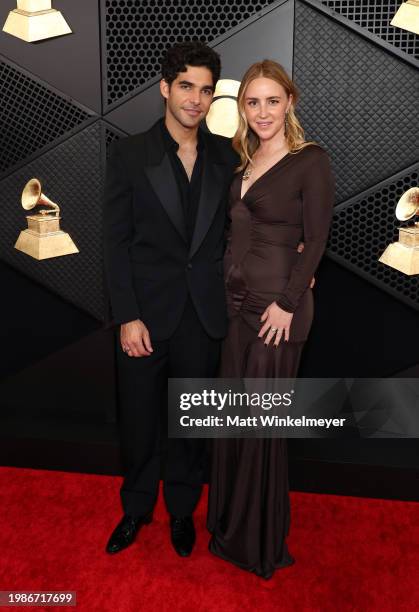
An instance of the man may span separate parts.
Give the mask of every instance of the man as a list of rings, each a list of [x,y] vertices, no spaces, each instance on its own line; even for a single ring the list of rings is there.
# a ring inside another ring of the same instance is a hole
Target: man
[[[165,117],[145,133],[126,138],[113,144],[107,170],[105,194],[105,265],[114,320],[121,327],[117,345],[122,446],[127,472],[120,492],[124,515],[112,534],[106,548],[108,553],[116,553],[132,543],[140,527],[150,522],[158,493],[161,449],[166,444],[166,467],[163,485],[165,501],[170,514],[171,540],[176,552],[182,557],[190,555],[196,540],[192,514],[200,496],[204,444],[202,440],[169,439],[160,433],[167,420],[167,377],[211,377],[215,375],[219,356],[219,341],[225,335],[227,326],[223,279],[223,259],[227,193],[238,160],[228,139],[205,132],[198,126],[209,110],[220,71],[220,59],[214,50],[199,42],[179,43],[168,51],[162,65],[161,93],[166,103]]]

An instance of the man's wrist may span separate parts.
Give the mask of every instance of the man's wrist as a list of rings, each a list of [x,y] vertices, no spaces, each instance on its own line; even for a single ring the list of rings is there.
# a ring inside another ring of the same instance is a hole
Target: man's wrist
[[[135,319],[121,323],[121,327],[123,325],[129,325],[133,323],[137,323],[137,322],[141,323],[141,321],[138,317],[137,319]]]

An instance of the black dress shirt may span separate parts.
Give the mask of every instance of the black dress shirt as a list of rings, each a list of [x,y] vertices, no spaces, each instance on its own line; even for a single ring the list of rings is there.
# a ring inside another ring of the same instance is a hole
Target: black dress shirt
[[[164,139],[164,145],[169,157],[179,190],[183,209],[185,216],[188,239],[190,244],[192,239],[197,213],[201,191],[202,183],[203,157],[204,144],[202,134],[200,128],[198,131],[197,156],[190,181],[182,162],[177,153],[180,145],[173,139],[166,126],[163,118],[161,121],[161,127]]]

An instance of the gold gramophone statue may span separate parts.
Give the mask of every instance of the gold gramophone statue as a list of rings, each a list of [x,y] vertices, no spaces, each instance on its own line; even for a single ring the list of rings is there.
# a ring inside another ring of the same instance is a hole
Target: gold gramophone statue
[[[399,228],[399,241],[389,245],[384,252],[379,261],[400,271],[408,275],[412,275],[419,274],[419,223],[415,222],[413,226],[403,227]],[[419,214],[419,187],[413,187],[404,193],[397,205],[396,210],[396,218],[402,221],[406,221],[414,217]]]
[[[27,216],[28,228],[20,233],[19,237],[15,245],[15,248],[39,260],[71,254],[79,252],[76,246],[68,234],[60,230],[59,221],[61,218],[59,214],[60,209],[58,205],[52,201],[42,193],[40,180],[33,178],[24,186],[21,199],[22,205],[25,210],[32,210],[35,206],[40,205],[49,207],[49,210],[42,210],[37,214]]]
[[[64,35],[72,32],[65,19],[60,11],[52,8],[52,0],[17,0],[17,8],[10,12],[2,30],[27,42],[35,42],[46,39]]]

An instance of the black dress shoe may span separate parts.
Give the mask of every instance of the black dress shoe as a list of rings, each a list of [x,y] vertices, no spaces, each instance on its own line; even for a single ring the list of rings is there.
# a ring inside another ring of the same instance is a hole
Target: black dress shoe
[[[186,557],[190,555],[193,549],[196,537],[195,533],[195,529],[192,516],[178,517],[171,515],[170,519],[171,539],[173,546],[178,555],[182,557]]]
[[[123,517],[113,532],[106,546],[106,552],[110,554],[116,553],[124,549],[134,542],[136,536],[142,525],[151,523],[152,519],[152,513],[151,513],[135,519],[128,515],[124,515]]]

